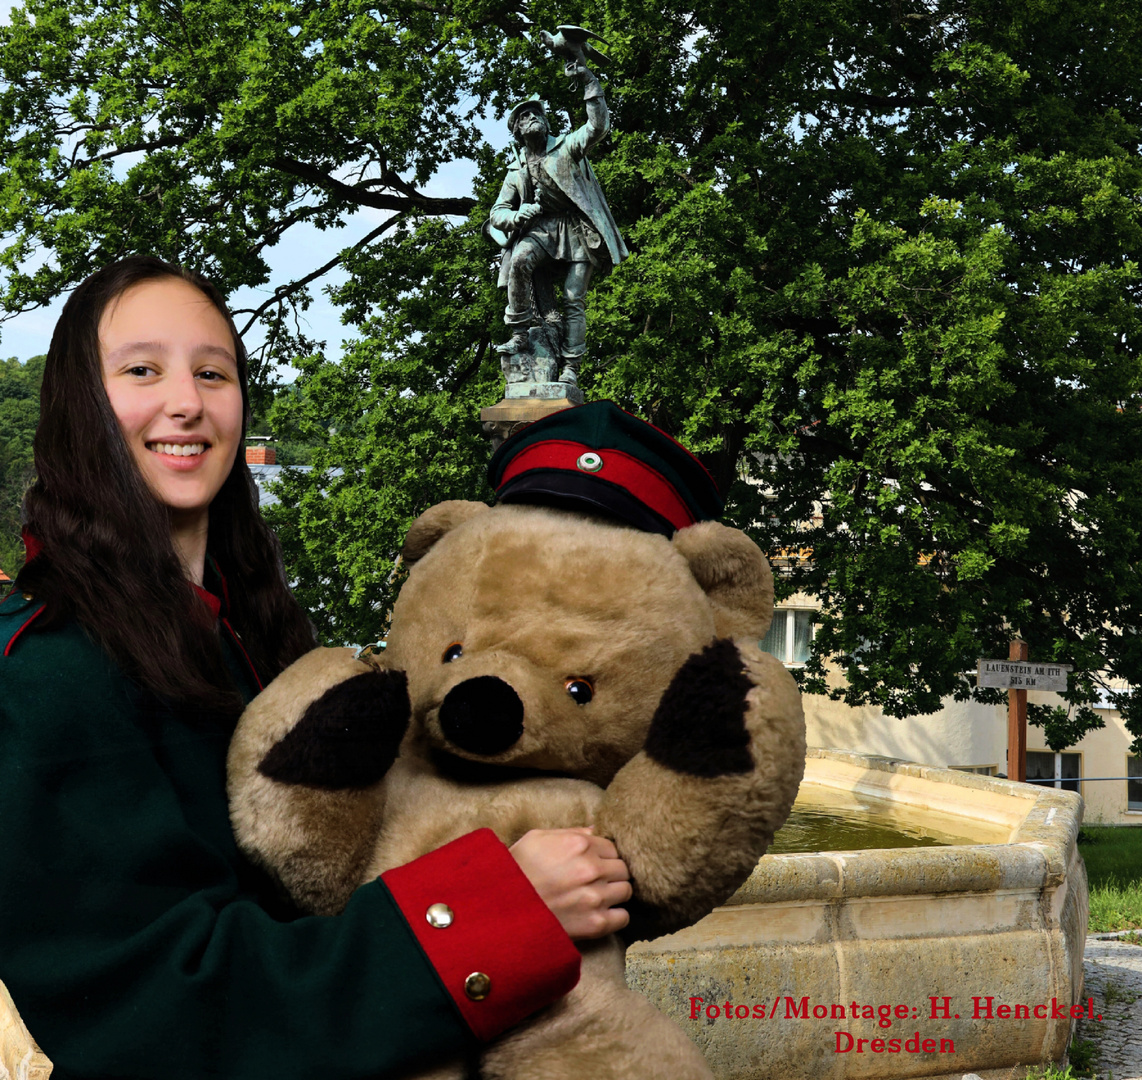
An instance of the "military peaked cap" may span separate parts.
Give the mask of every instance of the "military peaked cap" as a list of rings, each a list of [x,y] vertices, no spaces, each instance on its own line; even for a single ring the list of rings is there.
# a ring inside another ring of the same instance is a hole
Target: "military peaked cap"
[[[711,475],[698,460],[670,436],[608,401],[600,401],[562,410],[533,423],[505,441],[495,453],[489,467],[489,480],[500,502],[550,505],[604,514],[639,529],[671,536],[679,528],[721,516],[723,504]]]

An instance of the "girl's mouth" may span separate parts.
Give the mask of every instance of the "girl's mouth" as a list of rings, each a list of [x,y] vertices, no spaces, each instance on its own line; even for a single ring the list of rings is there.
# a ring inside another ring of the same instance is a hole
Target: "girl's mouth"
[[[207,449],[209,444],[203,443],[177,444],[156,442],[146,442],[147,449],[155,453],[189,457],[200,455]]]

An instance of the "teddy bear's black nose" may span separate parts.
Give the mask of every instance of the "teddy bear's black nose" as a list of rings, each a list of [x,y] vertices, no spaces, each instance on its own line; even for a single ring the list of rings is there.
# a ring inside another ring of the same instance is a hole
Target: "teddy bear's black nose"
[[[439,714],[442,731],[446,738],[459,748],[476,754],[489,755],[500,753],[515,744],[523,733],[524,708],[521,699],[508,683],[496,676],[481,676],[460,683],[452,688],[444,699]]]

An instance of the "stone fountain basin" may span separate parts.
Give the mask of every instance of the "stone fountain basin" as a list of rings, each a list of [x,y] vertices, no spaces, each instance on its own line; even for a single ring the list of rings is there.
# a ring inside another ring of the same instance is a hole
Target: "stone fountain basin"
[[[849,752],[810,748],[802,790],[809,801],[885,800],[900,816],[973,841],[960,846],[767,855],[728,903],[685,931],[631,946],[627,956],[627,982],[677,1021],[699,1047],[718,1080],[949,1076],[975,1072],[986,1080],[1007,1078],[1012,1067],[1062,1060],[1073,1028],[1072,1012],[1088,1008],[1081,995],[1088,906],[1086,872],[1076,847],[1083,802],[1077,794]]]

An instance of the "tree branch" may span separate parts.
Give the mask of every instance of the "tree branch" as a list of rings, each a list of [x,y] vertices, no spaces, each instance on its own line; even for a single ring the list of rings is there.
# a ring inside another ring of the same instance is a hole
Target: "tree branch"
[[[147,152],[164,148],[183,145],[185,138],[180,136],[169,136],[152,141],[129,144],[82,161],[76,161],[73,153],[72,167],[76,169],[84,169],[99,161],[106,160],[125,154],[137,152]]]
[[[472,197],[435,198],[423,195],[401,181],[401,189],[407,193],[402,196],[369,191],[362,185],[348,185],[330,176],[321,170],[298,160],[282,156],[274,159],[270,163],[272,167],[326,189],[333,194],[349,202],[378,209],[392,210],[402,214],[414,209],[433,215],[444,215],[466,216],[477,203]]]
[[[231,314],[250,314],[250,318],[240,331],[240,336],[244,336],[258,318],[269,308],[279,303],[342,262],[346,256],[362,249],[378,237],[399,220],[402,214],[398,212],[373,230],[352,247],[343,251],[325,264],[309,274],[286,285],[279,286],[271,297],[256,309],[234,309]]]
[[[257,256],[268,247],[273,246],[292,226],[308,219],[319,212],[319,208],[310,206],[302,205],[276,221],[264,231],[260,240],[254,245],[248,249],[248,255]]]
[[[453,395],[480,367],[487,350],[489,341],[488,337],[481,337],[472,360],[466,367],[455,375],[448,388]]]

